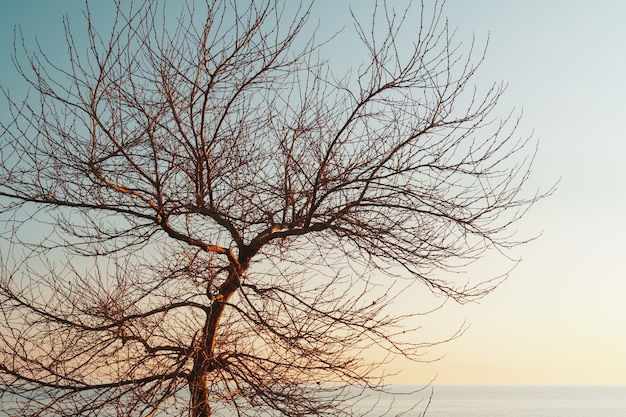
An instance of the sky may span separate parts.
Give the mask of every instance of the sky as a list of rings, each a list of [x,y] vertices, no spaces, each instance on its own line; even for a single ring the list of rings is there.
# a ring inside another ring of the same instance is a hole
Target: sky
[[[624,261],[626,226],[626,122],[626,76],[626,28],[622,21],[626,13],[626,2],[619,0],[578,1],[574,0],[448,0],[444,9],[451,26],[457,28],[459,39],[470,39],[473,34],[481,43],[489,39],[487,58],[476,79],[478,85],[501,81],[509,85],[499,110],[504,118],[512,108],[523,114],[519,135],[532,134],[540,143],[530,186],[548,188],[559,180],[555,194],[536,205],[516,227],[525,235],[541,234],[540,238],[514,251],[523,261],[499,288],[479,303],[461,306],[450,303],[423,321],[423,336],[446,334],[465,321],[469,326],[462,337],[432,349],[429,357],[441,359],[427,364],[392,363],[391,370],[403,371],[388,382],[425,383],[435,377],[436,384],[626,384],[626,267]],[[10,61],[13,46],[13,27],[19,24],[27,37],[37,36],[52,55],[64,56],[61,17],[66,13],[71,20],[80,19],[82,1],[0,0],[0,83],[19,89]],[[348,5],[361,11],[372,5],[372,0],[319,0],[314,8],[322,27],[351,27],[347,12]]]

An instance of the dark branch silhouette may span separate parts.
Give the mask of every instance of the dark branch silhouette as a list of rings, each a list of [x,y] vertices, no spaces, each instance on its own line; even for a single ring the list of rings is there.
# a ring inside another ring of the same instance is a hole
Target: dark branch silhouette
[[[517,118],[498,119],[493,112],[504,88],[496,83],[481,96],[472,79],[484,55],[455,42],[438,4],[432,12],[417,8],[418,22],[411,9],[398,13],[385,5],[377,7],[371,25],[354,18],[354,27],[363,47],[362,64],[343,76],[322,55],[338,38],[320,41],[308,36],[311,8],[271,0],[249,2],[224,1],[188,2],[174,19],[170,6],[156,2],[118,3],[113,27],[99,32],[87,7],[87,33],[73,33],[66,22],[68,58],[58,62],[39,49],[14,62],[32,94],[21,101],[3,89],[10,113],[1,126],[0,214],[6,245],[0,282],[0,395],[12,412],[24,415],[187,415],[205,417],[212,415],[350,415],[360,389],[383,390],[384,365],[396,355],[419,361],[431,343],[416,342],[414,314],[395,315],[391,303],[400,286],[425,285],[434,293],[463,303],[491,293],[501,279],[455,280],[456,268],[481,257],[488,250],[504,251],[523,242],[514,238],[512,226],[541,195],[523,193],[535,150],[532,142],[516,137]],[[371,351],[386,352],[382,359],[372,359]]]

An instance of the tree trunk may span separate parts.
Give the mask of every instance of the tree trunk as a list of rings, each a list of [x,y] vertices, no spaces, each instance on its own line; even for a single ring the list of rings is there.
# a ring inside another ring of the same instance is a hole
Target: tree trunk
[[[200,371],[196,376],[196,366],[194,363],[194,370],[189,378],[189,382],[191,399],[190,398],[191,406],[190,417],[210,417],[212,413],[211,412],[207,382],[207,375],[206,371],[203,371],[204,366],[200,365]]]
[[[193,355],[194,363],[193,368],[189,377],[189,381],[191,400],[191,417],[211,417],[211,412],[207,376],[211,372],[218,366],[215,360],[215,343],[220,321],[228,301],[233,295],[240,285],[239,277],[242,272],[241,268],[232,268],[226,280],[220,287],[218,295],[211,302],[211,307],[203,330],[202,337],[197,341],[196,349]]]

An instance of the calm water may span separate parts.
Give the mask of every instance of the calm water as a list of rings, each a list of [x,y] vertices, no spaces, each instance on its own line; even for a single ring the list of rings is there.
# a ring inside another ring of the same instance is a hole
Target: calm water
[[[436,386],[425,417],[622,417],[626,416],[626,386]],[[426,398],[431,391],[397,396],[393,405],[388,398],[372,396],[364,406],[372,409],[371,415],[384,415],[395,416],[401,411],[422,398],[422,405],[418,405],[414,410],[403,415],[407,417],[420,416],[424,410]],[[403,393],[418,388],[409,386],[398,386],[393,389]]]
[[[626,417],[626,386],[467,386],[435,386],[425,417]],[[355,414],[376,417],[386,416],[421,417],[433,388],[420,391],[421,386],[405,386],[392,386],[394,392],[402,393],[394,397],[375,394],[365,396],[353,410]],[[7,416],[0,403],[0,417]],[[230,415],[215,413],[222,417]]]

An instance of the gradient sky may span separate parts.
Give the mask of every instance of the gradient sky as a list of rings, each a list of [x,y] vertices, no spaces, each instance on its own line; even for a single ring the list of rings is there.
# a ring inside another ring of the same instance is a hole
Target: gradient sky
[[[422,321],[424,338],[444,336],[465,320],[471,326],[461,338],[432,349],[431,357],[446,356],[431,364],[393,364],[402,374],[389,382],[422,383],[437,376],[436,383],[523,384],[626,384],[626,267],[624,261],[626,245],[626,99],[626,25],[626,2],[619,0],[578,1],[574,0],[447,0],[446,13],[462,40],[475,34],[481,43],[490,38],[486,62],[475,81],[485,87],[498,80],[509,84],[500,108],[503,118],[513,107],[524,112],[519,135],[533,134],[540,144],[531,185],[548,187],[561,178],[556,194],[537,205],[517,227],[523,235],[542,233],[542,237],[513,253],[524,260],[498,290],[477,304],[458,306],[451,304]],[[51,55],[64,54],[62,15],[67,14],[71,20],[80,19],[82,1],[0,0],[0,82],[20,91],[10,62],[13,28],[18,23],[29,39],[36,35]],[[315,7],[323,28],[351,27],[347,6],[365,10],[373,1],[320,0]],[[6,111],[6,104],[1,103],[0,112]]]

